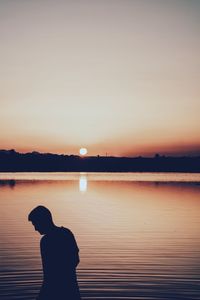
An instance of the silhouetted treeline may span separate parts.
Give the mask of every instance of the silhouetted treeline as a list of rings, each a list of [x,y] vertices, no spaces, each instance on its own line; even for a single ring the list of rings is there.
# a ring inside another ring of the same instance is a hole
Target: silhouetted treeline
[[[158,154],[151,158],[149,157],[119,157],[103,156],[81,157],[73,155],[62,155],[47,153],[41,153],[35,152],[22,154],[17,152],[14,150],[0,150],[0,172],[82,172],[80,171],[87,172],[200,172],[200,157],[167,157],[158,155]]]

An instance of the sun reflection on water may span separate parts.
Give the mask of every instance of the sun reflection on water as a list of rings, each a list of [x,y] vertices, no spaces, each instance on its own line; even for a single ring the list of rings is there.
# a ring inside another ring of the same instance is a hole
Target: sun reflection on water
[[[86,192],[87,190],[87,177],[86,173],[80,173],[79,182],[79,191],[82,192]]]

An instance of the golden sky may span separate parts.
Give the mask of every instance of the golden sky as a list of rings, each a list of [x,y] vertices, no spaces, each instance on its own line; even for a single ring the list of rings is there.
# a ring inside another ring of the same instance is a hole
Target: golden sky
[[[0,9],[0,149],[14,149],[25,152],[32,151],[78,154],[79,147],[86,147],[89,155],[151,155],[158,152],[168,154],[200,154],[200,42],[200,1],[196,0],[59,0],[0,0]]]

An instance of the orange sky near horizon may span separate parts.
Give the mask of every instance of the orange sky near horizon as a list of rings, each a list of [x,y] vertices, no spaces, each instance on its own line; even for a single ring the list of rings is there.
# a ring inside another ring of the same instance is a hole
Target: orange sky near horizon
[[[200,1],[171,0],[167,1],[154,0],[150,1],[144,0],[73,0],[42,0],[19,1],[3,0],[0,4],[0,40],[1,44],[0,55],[0,124],[1,128],[0,149],[14,149],[21,152],[35,151],[71,154],[78,154],[81,147],[86,147],[89,155],[113,155],[122,156],[154,155],[155,153],[179,155],[200,155],[200,62],[199,58],[200,48]]]

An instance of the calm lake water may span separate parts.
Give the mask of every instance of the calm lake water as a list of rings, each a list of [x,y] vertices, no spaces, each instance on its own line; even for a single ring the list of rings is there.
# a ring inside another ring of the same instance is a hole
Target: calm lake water
[[[80,249],[81,262],[78,268],[78,277],[82,298],[90,300],[107,299],[111,300],[139,299],[143,300],[168,299],[200,299],[200,174],[138,173],[91,173],[87,174],[71,173],[0,173],[0,296],[1,300],[23,299],[30,300],[34,299],[41,285],[42,273],[39,249],[39,242],[41,237],[27,220],[28,213],[37,205],[46,205],[52,212],[56,224],[70,228],[75,235]]]

